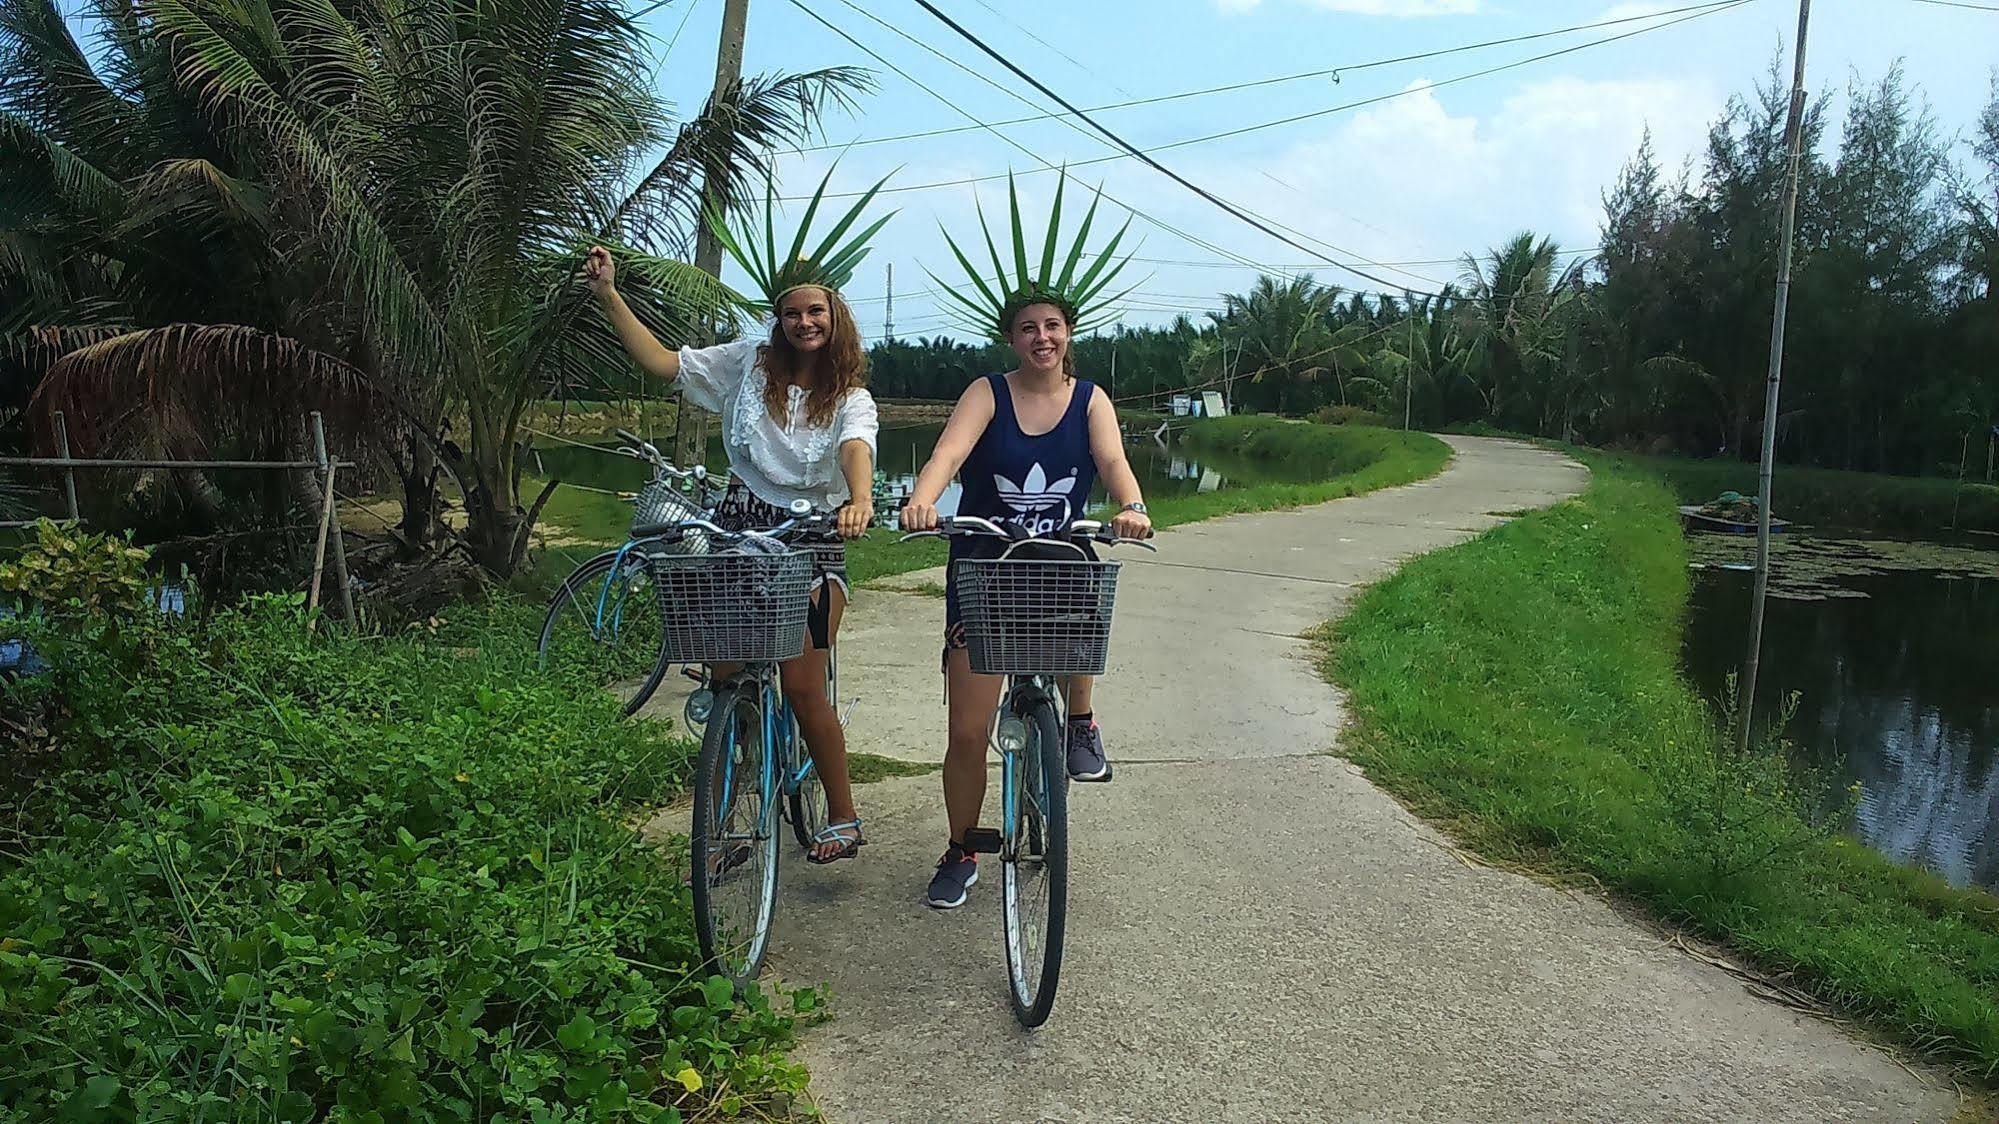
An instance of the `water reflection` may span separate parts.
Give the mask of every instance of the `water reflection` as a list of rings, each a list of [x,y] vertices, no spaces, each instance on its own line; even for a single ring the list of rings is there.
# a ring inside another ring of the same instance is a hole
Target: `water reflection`
[[[1999,663],[1999,578],[1944,578],[1921,572],[1855,578],[1848,585],[1870,596],[1807,601],[1772,599],[1767,608],[1765,652],[1756,708],[1759,724],[1792,692],[1801,698],[1787,735],[1803,758],[1863,787],[1851,831],[1892,858],[1935,870],[1956,884],[1999,888]],[[1708,570],[1696,582],[1684,652],[1690,678],[1709,698],[1718,700],[1741,659],[1752,580],[1746,573]],[[1991,571],[1999,576],[1999,554]]]

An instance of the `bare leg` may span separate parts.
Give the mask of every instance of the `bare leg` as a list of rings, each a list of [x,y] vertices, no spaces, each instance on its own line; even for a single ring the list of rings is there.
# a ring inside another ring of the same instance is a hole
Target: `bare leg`
[[[1068,678],[1066,686],[1067,711],[1071,715],[1092,712],[1092,702],[1094,677],[1078,675]]]
[[[795,716],[827,798],[829,823],[843,823],[856,819],[844,733],[833,701],[826,696],[825,677],[829,651],[812,645],[808,637],[808,648],[802,655],[779,666],[781,686]],[[836,637],[846,598],[836,583],[827,582],[816,596],[831,597],[828,631],[828,644]],[[827,841],[814,847],[814,856],[823,860],[839,852],[843,844]]]
[[[1003,682],[1002,676],[976,674],[970,670],[968,651],[957,648],[946,653],[946,670],[949,699],[948,740],[943,772],[943,783],[951,841],[962,843],[968,830],[978,825],[986,787],[989,728]]]

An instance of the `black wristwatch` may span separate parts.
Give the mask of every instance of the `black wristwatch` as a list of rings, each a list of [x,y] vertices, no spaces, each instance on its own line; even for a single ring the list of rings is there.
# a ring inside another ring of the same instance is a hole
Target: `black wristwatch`
[[[1142,514],[1148,514],[1148,510],[1146,506],[1143,502],[1134,502],[1123,505],[1121,511],[1132,512]]]

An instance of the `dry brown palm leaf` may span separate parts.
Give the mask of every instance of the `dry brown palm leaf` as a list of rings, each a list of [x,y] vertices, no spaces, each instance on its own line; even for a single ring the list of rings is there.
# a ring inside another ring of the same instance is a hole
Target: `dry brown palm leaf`
[[[380,436],[394,432],[388,400],[355,367],[290,339],[245,326],[179,324],[124,332],[71,350],[51,366],[28,407],[39,448],[53,449],[53,414],[64,412],[74,453],[86,456],[135,456],[180,459],[293,459],[311,450],[304,417],[315,410],[323,414],[333,452],[354,460],[372,452]]]

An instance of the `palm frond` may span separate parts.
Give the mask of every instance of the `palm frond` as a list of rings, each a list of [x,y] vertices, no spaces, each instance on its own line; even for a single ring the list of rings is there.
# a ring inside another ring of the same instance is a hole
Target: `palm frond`
[[[747,79],[711,97],[701,113],[675,130],[669,148],[607,216],[606,230],[623,232],[631,241],[659,246],[671,253],[690,253],[693,233],[704,221],[710,203],[725,215],[739,213],[755,188],[773,178],[773,152],[795,147],[816,135],[829,112],[854,108],[857,96],[874,88],[871,74],[854,68],[834,67],[800,73]]]
[[[266,457],[297,449],[307,413],[322,412],[338,454],[353,457],[373,448],[386,402],[366,377],[346,363],[282,337],[245,326],[178,324],[123,333],[70,350],[51,367],[28,407],[45,449],[49,447],[54,412],[64,412],[73,449],[81,455],[142,454],[178,458],[208,458],[228,449]]]
[[[1087,239],[1102,195],[1099,190],[1085,216],[1079,232],[1071,238],[1058,273],[1056,263],[1061,242],[1063,188],[1059,184],[1050,208],[1038,263],[1029,262],[1025,227],[1014,177],[1008,174],[1008,240],[1014,267],[1009,272],[975,195],[975,210],[993,267],[994,282],[990,287],[947,232],[946,241],[971,283],[970,289],[938,283],[975,322],[967,325],[980,334],[1003,341],[1010,317],[1027,304],[1048,300],[1063,307],[1078,328],[1105,323],[1109,306],[1132,290],[1128,289],[1109,299],[1103,295],[1131,258],[1118,256],[1118,249],[1129,230],[1130,220],[1094,256],[1080,277],[1074,272],[1087,253]]]

